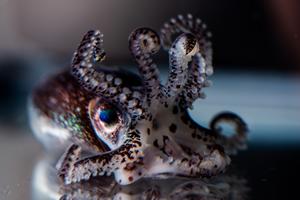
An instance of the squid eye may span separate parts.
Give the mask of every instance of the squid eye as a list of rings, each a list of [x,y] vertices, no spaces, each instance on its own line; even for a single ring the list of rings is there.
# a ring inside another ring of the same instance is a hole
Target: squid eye
[[[101,110],[99,114],[99,117],[101,121],[109,125],[114,124],[118,122],[118,115],[116,111],[117,110],[109,109],[103,109],[105,110]]]
[[[116,136],[116,135],[122,123],[122,118],[119,112],[115,109],[111,108],[112,107],[106,104],[101,104],[100,106],[95,108],[97,110],[93,119],[94,121],[94,126],[96,126],[97,130],[97,134],[98,136],[100,131],[101,133],[99,134],[107,134],[107,137],[111,140],[115,140],[119,139]]]
[[[115,106],[110,104],[102,99],[98,98],[91,101],[89,105],[89,115],[94,129],[95,135],[98,139],[105,143],[111,149],[115,149],[121,145],[125,137],[126,130],[128,126],[128,117],[120,112],[120,110]]]

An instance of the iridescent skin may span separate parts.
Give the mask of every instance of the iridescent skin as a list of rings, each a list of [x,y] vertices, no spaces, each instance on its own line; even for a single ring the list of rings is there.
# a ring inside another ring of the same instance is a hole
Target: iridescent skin
[[[51,77],[37,88],[33,93],[30,108],[32,127],[38,139],[50,150],[69,146],[57,164],[58,174],[66,184],[87,180],[94,176],[109,175],[113,173],[117,182],[123,185],[129,184],[143,177],[157,177],[174,175],[192,177],[211,177],[223,172],[230,163],[229,155],[245,147],[247,127],[241,118],[232,113],[221,113],[213,119],[209,129],[202,127],[192,120],[188,114],[187,110],[196,99],[203,97],[202,88],[209,86],[208,76],[212,74],[212,52],[209,40],[210,34],[206,31],[206,27],[199,19],[195,19],[190,15],[184,16],[180,15],[165,24],[161,31],[160,37],[155,31],[148,28],[138,28],[129,37],[129,48],[138,65],[140,78],[131,73],[102,66],[96,69],[95,65],[105,59],[105,53],[102,47],[102,34],[98,31],[89,31],[84,37],[74,55],[70,72],[66,71]],[[151,56],[160,50],[160,43],[169,52],[170,64],[170,72],[166,84],[160,84],[158,69]],[[219,132],[219,122],[229,122],[235,127],[236,133],[230,137],[226,137]],[[114,113],[114,116],[105,116],[109,113]],[[111,122],[106,120],[114,118]]]

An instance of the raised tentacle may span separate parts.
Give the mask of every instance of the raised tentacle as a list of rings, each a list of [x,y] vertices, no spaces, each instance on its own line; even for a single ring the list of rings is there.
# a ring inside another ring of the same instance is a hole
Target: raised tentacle
[[[227,154],[234,154],[239,150],[245,149],[247,146],[246,142],[247,138],[248,128],[246,123],[237,115],[231,112],[223,112],[214,117],[210,124],[210,126],[211,130],[218,134],[217,140],[217,144],[218,143],[223,146]],[[222,123],[228,123],[232,125],[234,127],[235,133],[229,136],[226,136],[222,134],[222,130],[220,126],[218,126]]]
[[[203,87],[209,87],[211,83],[208,79],[207,81],[206,67],[207,65],[202,55],[198,52],[193,58],[191,63],[190,64],[189,68],[187,81],[182,92],[182,101],[183,99],[181,106],[185,108],[190,107],[191,107],[194,101],[199,98],[205,98],[206,96],[204,92],[202,90]]]
[[[170,21],[166,22],[161,30],[161,42],[164,49],[168,50],[171,46],[173,42],[176,38],[179,35],[183,33],[190,33],[196,36],[197,39],[199,44],[199,51],[205,60],[206,64],[207,62],[208,67],[211,67],[212,63],[212,45],[210,41],[211,36],[212,34],[207,30],[207,26],[198,18],[195,18],[190,14],[185,15],[187,16],[179,15],[175,18],[171,18]]]
[[[103,61],[105,57],[105,53],[102,47],[103,43],[103,34],[98,30],[89,30],[84,36],[80,44],[74,54],[72,62],[72,73],[74,77],[76,77],[80,84],[81,84],[88,90],[95,90],[97,93],[100,89],[107,90],[107,84],[105,88],[103,83],[101,88],[99,87],[99,83],[106,82],[105,75],[101,73],[97,72],[94,65],[98,62]]]
[[[166,50],[171,48],[171,44],[175,37],[183,33],[191,33],[196,37],[199,44],[199,52],[194,56],[192,61],[190,64],[188,72],[188,79],[183,87],[182,96],[183,101],[181,106],[186,107],[190,107],[195,100],[200,97],[201,98],[205,97],[203,91],[202,93],[201,88],[209,86],[210,82],[207,80],[207,76],[211,75],[213,73],[212,62],[212,46],[210,41],[211,33],[207,31],[206,25],[199,20],[201,19],[195,18],[190,14],[184,16],[179,14],[176,18],[172,18],[169,22],[165,23],[163,28],[161,29],[161,33],[162,45]]]
[[[151,99],[159,94],[159,89],[160,85],[158,68],[151,57],[151,55],[157,53],[160,48],[160,39],[158,35],[154,30],[147,28],[138,28],[131,33],[129,37],[129,48],[137,63],[138,63],[138,67],[139,71],[142,76],[144,83],[146,95],[147,102],[150,107]]]
[[[98,72],[95,65],[100,62],[105,58],[105,53],[102,47],[103,39],[103,35],[97,30],[91,30],[85,34],[79,46],[74,54],[72,65],[72,74],[85,89],[89,91],[93,92],[100,96],[104,97],[112,101],[116,102],[122,107],[130,113],[133,118],[140,116],[143,112],[144,97],[140,95],[140,91],[137,91],[124,83],[121,77],[118,77],[116,74],[109,70],[102,70]]]
[[[169,50],[169,56],[170,70],[167,82],[164,88],[163,97],[165,101],[173,101],[182,90],[185,83],[186,83],[187,77],[188,63],[192,60],[192,56],[193,56],[199,51],[199,47],[198,43],[196,39],[193,35],[188,33],[184,33],[177,38],[174,42]]]
[[[70,164],[68,171],[64,170],[59,173],[64,180],[65,184],[69,184],[81,181],[82,180],[88,180],[92,176],[96,176],[109,175],[116,171],[120,169],[124,169],[130,165],[137,165],[141,162],[142,156],[142,152],[138,149],[140,149],[142,144],[140,140],[140,133],[136,132],[131,132],[127,134],[127,138],[124,143],[121,147],[113,151],[85,158]]]

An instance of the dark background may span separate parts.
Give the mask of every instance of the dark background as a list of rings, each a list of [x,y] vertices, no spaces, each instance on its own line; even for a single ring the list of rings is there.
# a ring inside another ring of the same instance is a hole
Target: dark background
[[[213,34],[214,52],[214,62],[216,66],[228,66],[241,68],[277,70],[298,70],[300,57],[299,22],[299,13],[300,3],[296,0],[207,0],[166,1],[156,0],[151,1],[143,0],[130,0],[126,1],[110,0],[59,0],[45,1],[31,0],[15,1],[0,0],[0,23],[1,27],[0,48],[1,55],[14,54],[37,57],[43,55],[52,56],[51,60],[56,59],[63,62],[68,63],[73,52],[83,33],[90,29],[98,28],[105,34],[105,47],[108,53],[107,63],[118,64],[131,61],[127,46],[127,37],[134,28],[141,26],[148,26],[157,30],[162,26],[163,22],[178,14],[191,13],[205,21]],[[167,62],[166,58],[159,62]]]

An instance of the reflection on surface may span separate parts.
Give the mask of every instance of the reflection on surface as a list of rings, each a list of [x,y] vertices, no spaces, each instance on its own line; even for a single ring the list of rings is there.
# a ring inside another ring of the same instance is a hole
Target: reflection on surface
[[[246,180],[233,175],[227,174],[208,180],[191,179],[175,177],[166,179],[144,179],[130,185],[124,186],[118,185],[112,177],[101,177],[85,182],[74,184],[67,186],[62,185],[56,177],[56,172],[49,157],[45,157],[37,162],[36,166],[33,173],[32,194],[32,199],[58,199],[62,200],[77,199],[116,199],[120,200],[131,199],[150,199],[154,200],[159,199],[176,199],[180,200],[189,199],[196,199],[215,200],[219,199],[242,200],[246,199],[249,189],[246,184]]]

